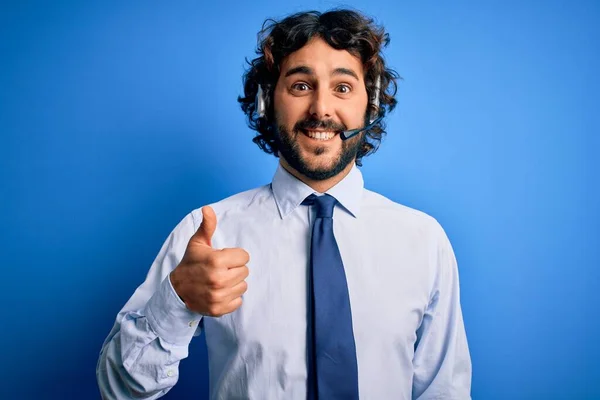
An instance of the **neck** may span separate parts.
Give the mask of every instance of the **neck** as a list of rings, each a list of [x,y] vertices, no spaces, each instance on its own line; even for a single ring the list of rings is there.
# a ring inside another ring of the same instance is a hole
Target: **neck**
[[[330,178],[323,180],[313,180],[303,175],[296,170],[288,164],[286,160],[282,157],[279,157],[280,165],[295,177],[319,193],[324,193],[345,178],[351,170],[354,164],[354,160],[350,163],[338,174]]]

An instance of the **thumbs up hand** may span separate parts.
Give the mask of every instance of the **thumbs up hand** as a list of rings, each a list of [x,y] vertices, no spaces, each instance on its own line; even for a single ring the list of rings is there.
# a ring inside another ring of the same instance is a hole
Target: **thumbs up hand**
[[[217,226],[217,219],[213,209],[209,206],[202,207],[203,220],[197,231],[190,239],[184,255],[180,263],[170,274],[171,283],[179,296],[189,309],[206,316],[218,317],[233,312],[241,306],[242,302],[241,296],[248,289],[245,280],[249,274],[247,264],[249,260],[249,254],[241,248],[228,248],[217,250],[212,248],[211,240]]]

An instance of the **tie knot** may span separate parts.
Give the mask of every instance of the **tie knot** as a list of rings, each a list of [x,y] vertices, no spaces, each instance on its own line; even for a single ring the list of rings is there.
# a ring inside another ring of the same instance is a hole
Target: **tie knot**
[[[316,205],[316,218],[332,218],[333,214],[333,210],[335,205],[337,201],[335,198],[328,194],[321,196],[317,196],[314,194],[310,194],[302,203],[302,205]]]

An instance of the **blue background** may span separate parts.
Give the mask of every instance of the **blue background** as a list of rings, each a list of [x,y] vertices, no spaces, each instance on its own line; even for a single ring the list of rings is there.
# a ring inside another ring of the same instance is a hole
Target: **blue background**
[[[264,19],[310,8],[324,10],[342,3],[310,0],[299,6],[261,0],[251,2],[133,1],[3,2],[0,11],[0,261],[3,275],[0,289],[2,350],[0,398],[98,399],[95,375],[97,355],[117,313],[143,279],[162,242],[180,219],[194,208],[269,182],[278,161],[258,150],[235,99],[241,92],[244,57],[253,57],[257,33]],[[594,1],[449,3],[389,0],[350,3],[385,24],[392,39],[385,58],[405,78],[399,88],[397,109],[389,118],[389,134],[377,154],[364,160],[366,187],[437,217],[445,228],[455,248],[461,276],[462,303],[474,369],[473,399],[600,399],[598,285],[600,280],[599,143],[600,3]],[[192,343],[190,357],[181,364],[181,380],[166,398],[184,399],[203,398],[207,395],[206,354],[202,337]]]

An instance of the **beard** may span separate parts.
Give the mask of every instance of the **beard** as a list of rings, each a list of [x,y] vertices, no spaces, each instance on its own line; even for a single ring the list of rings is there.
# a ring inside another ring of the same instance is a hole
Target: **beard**
[[[312,167],[308,161],[302,156],[300,146],[296,139],[298,135],[304,134],[301,130],[319,129],[337,132],[336,134],[347,129],[345,125],[336,123],[329,120],[322,121],[314,119],[306,119],[297,122],[290,133],[285,126],[279,125],[275,136],[278,146],[279,153],[287,162],[294,169],[304,176],[312,180],[321,181],[334,177],[344,170],[356,157],[361,146],[364,133],[362,133],[353,138],[347,140],[343,140],[339,154],[328,167]],[[315,156],[319,156],[326,152],[327,147],[319,146],[312,151]]]

